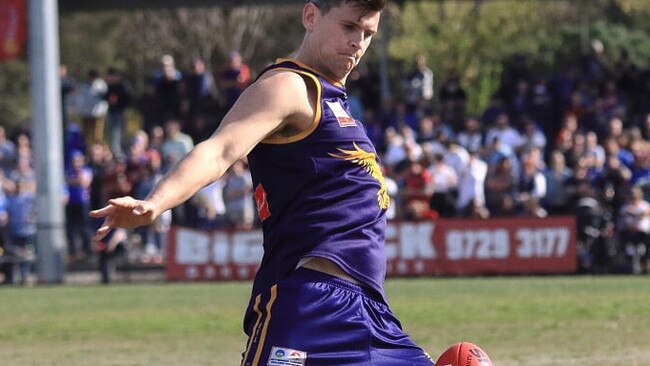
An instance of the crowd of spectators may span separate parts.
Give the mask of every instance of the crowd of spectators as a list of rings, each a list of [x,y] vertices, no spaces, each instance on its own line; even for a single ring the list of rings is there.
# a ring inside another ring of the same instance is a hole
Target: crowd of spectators
[[[353,72],[348,83],[349,101],[354,117],[362,121],[384,164],[387,187],[394,203],[388,211],[389,220],[427,220],[439,218],[487,219],[491,217],[573,215],[577,218],[578,260],[580,270],[595,272],[645,272],[648,268],[650,233],[650,64],[635,66],[624,49],[616,60],[608,60],[595,42],[592,53],[564,66],[561,72],[546,74],[532,71],[525,56],[515,56],[505,64],[500,87],[480,115],[467,114],[467,95],[458,72],[450,71],[438,86],[424,56],[418,56],[392,99],[380,99],[373,74],[364,69]],[[209,185],[184,204],[162,215],[153,225],[128,232],[120,232],[93,248],[90,236],[97,223],[88,219],[88,211],[103,206],[110,198],[125,195],[144,198],[158,180],[197,143],[209,137],[223,115],[251,81],[251,72],[238,53],[232,52],[227,63],[211,72],[203,60],[194,59],[187,72],[179,68],[171,55],[162,56],[159,70],[153,72],[144,95],[135,96],[119,71],[110,68],[103,77],[91,69],[86,80],[77,82],[61,67],[65,125],[65,194],[69,261],[86,260],[115,249],[121,241],[142,248],[138,260],[163,264],[167,231],[172,223],[206,229],[250,229],[256,225],[252,186],[245,159],[236,163],[222,179]],[[0,224],[4,247],[33,254],[35,231],[35,180],[28,132],[19,131],[13,139],[7,138],[4,129],[0,128]],[[125,132],[127,109],[138,110],[142,120],[136,133]],[[23,280],[30,269],[26,267],[19,271]]]

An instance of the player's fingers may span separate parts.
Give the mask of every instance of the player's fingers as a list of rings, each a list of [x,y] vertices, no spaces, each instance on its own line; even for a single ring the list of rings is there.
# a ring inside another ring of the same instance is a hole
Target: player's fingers
[[[95,218],[99,218],[108,216],[114,210],[113,206],[109,205],[108,205],[104,207],[96,210],[93,210],[89,212],[89,216]]]
[[[104,223],[101,227],[97,229],[93,238],[93,241],[98,242],[96,241],[101,241],[110,231],[113,228],[106,222],[104,222]]]
[[[123,196],[125,197],[114,198],[116,199],[111,199],[108,201],[109,205],[112,205],[124,208],[134,208],[141,202],[129,196]]]

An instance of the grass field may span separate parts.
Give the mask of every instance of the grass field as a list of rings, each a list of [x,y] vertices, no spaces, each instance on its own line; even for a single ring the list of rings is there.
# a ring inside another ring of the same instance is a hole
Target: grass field
[[[448,346],[462,339],[475,341],[490,353],[496,365],[598,365],[621,366],[650,365],[650,278],[626,276],[608,277],[573,276],[569,277],[513,277],[401,279],[387,281],[387,290],[393,309],[414,339],[435,357]],[[98,286],[47,286],[32,288],[0,288],[0,366],[39,365],[86,366],[121,365],[238,365],[245,339],[241,331],[241,320],[249,292],[249,283],[206,283],[194,284],[161,283],[157,284]]]

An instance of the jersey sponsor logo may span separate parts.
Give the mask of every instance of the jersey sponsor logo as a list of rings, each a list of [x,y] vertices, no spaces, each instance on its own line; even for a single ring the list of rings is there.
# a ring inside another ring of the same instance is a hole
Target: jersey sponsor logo
[[[330,153],[329,155],[333,157],[349,161],[360,166],[376,180],[380,183],[380,188],[377,193],[378,204],[381,209],[387,209],[390,204],[390,197],[387,191],[387,186],[381,168],[377,162],[376,155],[373,153],[364,151],[353,141],[354,150],[336,149],[344,155]]]
[[[272,347],[267,366],[304,366],[307,359],[307,352],[287,348],[281,347],[277,347]]]
[[[272,215],[269,208],[267,199],[267,195],[264,188],[260,183],[255,189],[254,195],[258,212],[259,217],[262,222],[266,220],[266,219]]]
[[[343,107],[339,102],[326,102],[326,103],[336,118],[341,128],[342,127],[352,127],[356,126],[356,122],[355,122],[354,118],[350,117]]]

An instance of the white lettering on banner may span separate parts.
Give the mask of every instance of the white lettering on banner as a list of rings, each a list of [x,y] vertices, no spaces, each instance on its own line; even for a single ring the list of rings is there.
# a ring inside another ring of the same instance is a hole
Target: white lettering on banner
[[[213,263],[220,265],[225,265],[229,264],[230,260],[230,254],[229,235],[224,232],[216,232],[213,237],[212,241]]]
[[[204,274],[206,279],[214,279],[216,276],[216,271],[214,267],[210,266],[209,266],[205,268]]]
[[[432,259],[438,257],[434,246],[432,240],[435,225],[431,223],[403,223],[400,227],[399,239],[400,249],[400,258],[405,260],[416,259]]]
[[[570,234],[568,228],[558,227],[553,228],[541,228],[537,229],[523,228],[517,230],[515,236],[518,242],[517,251],[517,255],[521,258],[549,258],[554,256],[559,257],[565,256],[568,248]]]
[[[209,263],[209,236],[206,234],[191,230],[180,229],[176,231],[176,263],[183,265],[196,265]]]
[[[446,255],[449,260],[490,259],[500,259],[507,258],[510,254],[510,244],[507,230],[503,229],[484,229],[480,230],[451,230],[447,232],[445,241],[446,247]]]
[[[263,245],[262,247],[263,238],[262,231],[256,230],[254,231],[244,231],[233,234],[232,239],[232,262],[237,265],[248,264],[258,264],[263,256]]]

